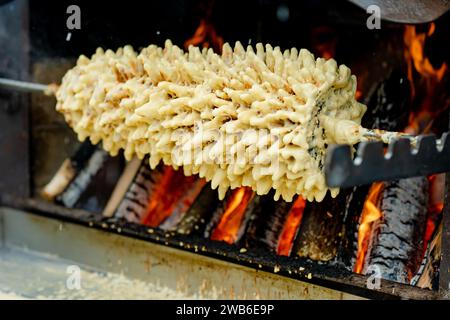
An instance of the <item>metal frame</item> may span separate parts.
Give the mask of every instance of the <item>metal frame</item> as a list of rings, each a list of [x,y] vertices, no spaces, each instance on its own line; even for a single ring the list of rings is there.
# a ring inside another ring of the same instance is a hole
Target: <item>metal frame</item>
[[[4,232],[3,243],[0,239],[0,272],[6,269],[10,276],[0,280],[0,292],[5,287],[7,293],[12,291],[16,295],[32,298],[67,299],[165,299],[169,298],[182,299],[329,299],[337,300],[346,299],[356,300],[362,297],[286,277],[213,258],[203,255],[195,255],[189,252],[100,230],[31,214],[13,209],[0,207],[0,232]],[[81,290],[68,290],[66,286],[67,274],[66,268],[70,265],[78,265],[82,271]],[[171,293],[169,297],[157,293]],[[97,273],[101,281],[95,281]],[[24,283],[24,273],[28,274]],[[224,275],[228,281],[223,281]]]
[[[261,250],[244,251],[237,247],[195,236],[188,236],[162,230],[111,218],[105,218],[87,211],[76,209],[68,209],[64,207],[31,198],[20,198],[4,194],[0,198],[0,206],[18,209],[25,212],[86,226],[104,231],[151,242],[204,256],[216,258],[258,270],[274,273],[290,278],[370,299],[439,299],[445,297],[442,293],[385,280],[381,280],[379,289],[368,289],[367,284],[371,277],[352,273],[337,263],[326,265],[300,258],[284,257]]]

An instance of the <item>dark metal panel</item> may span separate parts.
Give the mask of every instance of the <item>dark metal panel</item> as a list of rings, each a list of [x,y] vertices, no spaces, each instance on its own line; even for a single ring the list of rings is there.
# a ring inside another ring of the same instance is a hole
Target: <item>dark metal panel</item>
[[[407,139],[402,138],[393,140],[388,146],[387,154],[384,154],[383,142],[363,142],[359,144],[357,151],[357,157],[353,160],[351,149],[350,145],[337,145],[331,146],[326,158],[325,167],[325,172],[327,185],[331,187],[349,187],[362,185],[372,183],[376,181],[391,181],[411,177],[426,176],[438,173],[446,172],[450,170],[450,137],[448,132],[445,132],[440,140],[436,140],[436,137],[432,135],[421,135],[411,141]],[[411,142],[417,144],[413,149]]]
[[[29,196],[29,175],[29,157],[28,102],[29,98],[28,94],[14,92],[0,91],[0,193],[7,191],[22,196]],[[0,6],[0,76],[13,79],[28,80],[28,54],[29,50],[28,27],[28,2],[24,0],[14,0]]]

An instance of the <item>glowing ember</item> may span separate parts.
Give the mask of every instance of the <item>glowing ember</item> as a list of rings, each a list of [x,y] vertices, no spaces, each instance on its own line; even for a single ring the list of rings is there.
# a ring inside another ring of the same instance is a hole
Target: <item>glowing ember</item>
[[[298,197],[294,203],[289,213],[280,236],[277,248],[277,255],[289,256],[292,248],[293,242],[296,232],[300,226],[306,202],[302,197]]]
[[[363,96],[362,92],[360,88],[358,88],[355,93],[355,96],[356,100],[361,101],[361,100]]]
[[[254,192],[248,187],[239,187],[241,188],[234,189],[226,201],[224,212],[217,226],[214,230],[211,236],[211,240],[223,241],[232,244],[237,240],[239,230],[248,204],[254,196]]]
[[[370,189],[362,211],[359,229],[358,232],[358,248],[355,266],[354,267],[354,271],[357,273],[362,273],[367,252],[370,242],[371,234],[373,227],[374,222],[378,220],[382,217],[382,213],[378,207],[379,199],[384,186],[384,183],[378,182],[372,185]]]
[[[212,46],[215,52],[220,53],[224,42],[223,38],[217,34],[214,28],[211,23],[209,23],[206,19],[202,19],[199,26],[196,30],[193,36],[189,39],[185,41],[184,46],[186,50],[190,45],[197,46],[201,45],[206,48]]]
[[[148,202],[147,213],[143,218],[141,223],[151,227],[159,226],[166,219],[173,214],[184,213],[188,210],[206,182],[202,179],[200,180],[195,176],[185,177],[182,170],[175,170],[171,167],[167,166],[163,168],[162,175],[152,191]]]

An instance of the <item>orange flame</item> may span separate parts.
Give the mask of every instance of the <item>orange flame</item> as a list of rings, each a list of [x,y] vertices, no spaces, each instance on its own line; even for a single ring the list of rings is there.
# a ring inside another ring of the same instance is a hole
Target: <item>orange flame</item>
[[[439,203],[432,206],[428,209],[429,213],[429,218],[427,219],[425,232],[424,235],[424,252],[426,249],[426,247],[431,239],[436,228],[435,220],[430,217],[441,214],[443,209],[444,205],[443,203]]]
[[[409,118],[409,124],[404,131],[411,134],[421,134],[429,132],[431,130],[434,118],[446,108],[436,109],[434,101],[436,88],[438,84],[443,78],[447,69],[447,64],[443,63],[439,68],[434,68],[430,61],[425,54],[425,40],[435,32],[435,24],[431,23],[427,32],[417,32],[416,26],[410,25],[405,26],[404,39],[405,48],[404,53],[405,60],[408,68],[407,73],[408,79],[411,85],[411,98],[414,99],[416,110],[411,112]],[[362,273],[366,257],[368,253],[371,237],[374,222],[382,218],[382,211],[378,208],[379,202],[379,197],[383,189],[383,183],[374,183],[369,191],[361,216],[361,221],[358,233],[358,246],[357,257],[354,268],[355,273]],[[436,215],[442,211],[443,205],[443,197],[439,196],[438,186],[442,187],[443,183],[435,181],[436,176],[429,177],[430,185],[430,198],[436,198],[434,201],[430,199],[430,205],[428,209],[426,228],[424,236],[424,249],[434,233],[435,227]],[[357,97],[361,95],[357,90]],[[420,76],[415,80],[416,75]],[[416,88],[416,81],[418,85]]]
[[[214,230],[211,236],[212,240],[228,242],[226,243],[230,244],[234,243],[237,239],[239,230],[248,204],[254,196],[254,193],[250,187],[241,187],[240,188],[234,189],[226,202],[224,212],[217,226]]]
[[[382,217],[382,213],[378,207],[379,199],[384,186],[383,182],[377,182],[372,185],[370,189],[362,211],[360,225],[358,231],[358,248],[356,260],[354,270],[357,273],[361,273],[363,270],[365,259],[369,245],[373,223],[378,220]]]
[[[165,166],[163,170],[161,178],[157,182],[151,193],[147,208],[147,212],[142,219],[141,223],[151,227],[157,227],[167,218],[176,211],[185,213],[192,204],[206,182],[204,179],[198,180],[198,178],[194,176],[184,176],[182,170],[175,170],[169,166]]]
[[[191,38],[185,41],[184,46],[186,50],[190,45],[197,46],[201,45],[205,48],[212,46],[215,52],[220,53],[222,49],[224,42],[223,38],[217,34],[212,24],[205,19],[200,20],[200,24]]]
[[[408,77],[410,81],[413,79],[413,64],[416,71],[424,77],[436,81],[441,81],[447,68],[446,63],[443,63],[439,69],[435,69],[428,58],[424,55],[425,40],[435,32],[435,24],[431,23],[427,33],[417,33],[416,26],[410,25],[405,26],[404,41],[407,50],[405,50],[405,57],[408,67]]]
[[[289,213],[280,236],[277,248],[277,255],[289,256],[292,248],[294,238],[297,231],[301,223],[304,210],[306,205],[306,201],[302,197],[298,197],[294,203]]]
[[[440,108],[436,110],[433,108],[435,104],[433,101],[437,84],[442,80],[447,70],[447,64],[443,63],[439,68],[434,68],[429,59],[425,54],[425,40],[435,32],[435,24],[431,23],[427,32],[418,33],[415,26],[411,25],[405,26],[404,39],[405,49],[404,54],[408,69],[407,72],[408,79],[411,85],[411,96],[414,100],[417,95],[417,90],[414,76],[415,72],[421,76],[419,80],[424,82],[424,89],[426,93],[420,102],[419,112],[411,112],[410,117],[410,126],[404,131],[414,134],[428,132],[431,128],[431,124],[437,113],[442,112],[444,108]]]
[[[431,23],[427,32],[418,33],[415,26],[406,26],[404,36],[405,49],[404,53],[408,68],[408,78],[411,84],[411,94],[413,99],[418,99],[417,90],[414,79],[414,70],[421,76],[420,80],[424,87],[425,94],[419,101],[419,110],[410,114],[409,124],[405,131],[412,134],[421,134],[430,132],[434,119],[446,108],[432,109],[437,104],[433,101],[437,86],[444,76],[447,70],[447,64],[443,63],[438,69],[434,68],[430,61],[425,55],[425,40],[435,32],[436,27],[434,23]],[[431,239],[436,227],[437,216],[442,212],[444,199],[444,179],[438,175],[428,177],[430,188],[429,194],[430,204],[428,209],[426,225],[424,236],[424,254],[427,244]]]

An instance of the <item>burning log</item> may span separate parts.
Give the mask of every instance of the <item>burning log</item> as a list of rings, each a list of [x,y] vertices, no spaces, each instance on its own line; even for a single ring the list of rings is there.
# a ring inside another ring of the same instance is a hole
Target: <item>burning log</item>
[[[438,184],[429,182],[427,178],[413,178],[387,183],[382,186],[381,196],[377,197],[369,196],[371,201],[376,199],[371,212],[375,212],[372,231],[368,231],[369,243],[365,243],[365,248],[358,247],[358,256],[355,266],[355,272],[363,272],[370,268],[378,268],[383,278],[405,283],[415,283],[423,285],[432,277],[427,277],[427,273],[431,272],[434,256],[438,256],[439,246],[433,245],[433,242],[428,243],[436,226],[436,214],[432,214],[437,204],[438,212],[442,211],[442,201],[434,198],[443,198],[432,188]],[[406,26],[404,36],[405,49],[404,53],[408,71],[407,76],[411,92],[403,96],[412,98],[411,109],[408,126],[404,125],[406,132],[415,134],[429,132],[433,121],[442,110],[437,110],[433,107],[442,103],[436,103],[435,98],[443,95],[435,94],[436,90],[446,71],[447,66],[444,62],[438,70],[431,64],[425,53],[425,39],[433,34],[435,27],[432,22],[427,33],[417,31],[415,26]],[[420,81],[423,88],[418,87],[415,75],[420,75]],[[367,254],[367,258],[360,257],[360,253]],[[360,227],[360,237],[365,233]],[[359,244],[363,244],[362,239],[358,239]],[[427,228],[431,223],[433,228]],[[424,250],[426,255],[422,260]],[[427,262],[428,258],[432,260]]]
[[[343,224],[347,200],[348,192],[342,192],[338,197],[334,198],[327,196],[322,203],[308,203],[305,208],[297,238],[296,238],[293,250],[294,254],[300,257],[307,258],[318,261],[328,261],[332,259],[336,256],[343,233]]]
[[[123,218],[130,222],[140,223],[145,213],[150,195],[149,193],[157,181],[157,174],[161,168],[159,167],[152,172],[147,166],[141,165],[137,173],[127,191],[114,216],[118,218]]]
[[[88,210],[95,212],[101,212],[106,203],[122,169],[122,158],[115,158],[111,157],[103,150],[87,142],[82,144],[78,150],[72,157],[65,160],[53,178],[42,190],[41,196],[49,200],[53,200],[69,208],[76,208]],[[98,188],[102,188],[102,193],[97,192]]]
[[[410,84],[406,76],[398,70],[393,70],[388,74],[386,78],[378,82],[374,89],[370,91],[365,101],[369,109],[362,120],[362,126],[370,128],[381,128],[387,130],[400,130],[406,126],[408,122],[409,114],[408,109],[410,101],[409,97],[410,93]],[[358,241],[358,233],[360,226],[360,216],[365,205],[365,201],[369,192],[370,186],[359,186],[350,191],[348,207],[346,209],[345,235],[340,249],[338,261],[350,270],[354,269],[357,263]]]
[[[94,153],[86,166],[63,193],[57,197],[57,201],[68,207],[67,201],[72,201],[78,197],[77,201],[74,203],[73,208],[83,209],[89,211],[101,214],[103,211],[120,177],[124,166],[124,162],[122,157],[112,157],[105,153],[100,149]]]
[[[428,180],[422,177],[416,178],[403,179],[398,181],[386,183],[382,192],[379,206],[382,216],[373,233],[374,237],[371,242],[370,254],[367,257],[367,268],[377,268],[384,279],[405,283],[408,283],[419,267],[422,258],[423,250],[423,239],[428,206]]]
[[[442,225],[441,223],[435,231],[430,241],[427,245],[425,252],[424,257],[418,270],[413,278],[410,282],[411,285],[417,286],[421,288],[436,289],[438,284],[438,274],[440,259],[441,258],[442,246],[441,242],[442,238]]]
[[[183,214],[187,212],[205,184],[205,181],[194,176],[189,177],[185,177],[181,171],[177,171],[170,167],[164,166],[160,166],[155,170],[150,170],[143,161],[137,174],[129,188],[117,210],[116,217],[121,217],[131,222],[141,223],[153,227],[158,226],[163,229],[171,229],[178,223]]]
[[[386,130],[396,131],[406,127],[409,119],[409,114],[408,107],[410,103],[409,94],[411,89],[407,77],[398,70],[393,70],[387,77],[380,82],[368,96],[366,101],[368,109],[362,120],[362,126],[369,128],[378,128]]]
[[[73,208],[76,203],[80,198],[83,192],[87,189],[88,185],[92,182],[93,177],[97,174],[106,161],[107,161],[108,155],[104,150],[98,149],[97,148],[89,159],[86,165],[79,173],[72,182],[62,194],[57,197],[57,201],[62,203],[65,207]]]
[[[219,204],[219,201],[217,195],[217,191],[211,188],[209,184],[206,184],[199,195],[194,202],[186,214],[182,217],[180,222],[175,226],[174,230],[181,234],[198,234],[203,233],[207,224],[211,219],[213,214],[216,210]]]
[[[365,200],[371,186],[361,186],[359,187],[355,187],[349,190],[348,204],[345,210],[345,219],[344,234],[339,251],[337,261],[349,271],[353,270],[355,265],[358,247],[358,230],[360,226],[360,215],[363,210],[365,204]]]
[[[44,187],[40,194],[44,198],[48,200],[53,200],[65,190],[70,183],[75,177],[84,167],[86,163],[92,155],[97,148],[96,146],[92,145],[89,141],[85,141],[79,148],[75,154],[71,157],[65,160],[60,167],[49,183]]]
[[[298,232],[299,227],[301,224],[304,210],[306,205],[306,201],[302,197],[298,197],[295,201],[290,210],[288,215],[278,242],[277,251],[278,255],[288,256],[291,254],[291,250],[293,246],[293,242]]]
[[[255,207],[255,209],[251,214],[250,220],[243,241],[244,245],[248,248],[263,247],[271,251],[276,252],[279,241],[281,235],[289,213],[293,203],[282,201],[274,201],[272,193],[261,197],[259,206]]]
[[[174,190],[168,190],[168,192],[173,192],[174,196],[163,197],[162,201],[166,201],[173,203],[172,207],[167,211],[169,214],[167,218],[158,227],[164,230],[170,230],[175,228],[179,223],[185,214],[188,212],[195,200],[203,189],[206,184],[206,181],[195,176],[188,177],[184,176],[181,170],[177,170],[177,176],[173,182],[177,184]]]
[[[205,228],[204,236],[213,240],[226,242],[230,244],[235,243],[240,240],[246,228],[247,223],[253,210],[259,206],[261,196],[255,195],[251,188],[245,187],[241,187],[227,192],[225,199],[213,214],[212,218]]]
[[[127,163],[125,168],[116,186],[113,191],[109,200],[103,211],[103,217],[112,217],[117,208],[124,197],[127,191],[138,171],[141,165],[142,161],[137,158],[133,158],[130,162]]]

